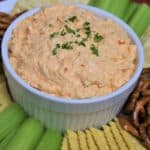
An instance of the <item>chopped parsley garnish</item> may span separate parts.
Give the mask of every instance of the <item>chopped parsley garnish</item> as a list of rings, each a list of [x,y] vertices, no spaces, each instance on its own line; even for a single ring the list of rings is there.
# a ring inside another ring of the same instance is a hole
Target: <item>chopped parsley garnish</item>
[[[91,31],[87,31],[85,33],[87,36],[88,39],[91,34]]]
[[[97,33],[94,35],[94,42],[99,42],[105,38],[101,35]]]
[[[66,25],[65,24],[66,31],[69,33],[71,33],[75,35],[77,33],[75,31]]]
[[[64,36],[69,34],[73,34],[74,35],[73,38],[75,38],[74,41],[71,41],[60,44],[56,44],[56,45],[52,50],[52,54],[55,55],[57,54],[58,50],[69,50],[73,49],[74,44],[78,44],[76,45],[86,47],[86,45],[89,40],[90,43],[89,38],[91,38],[92,37],[94,42],[99,42],[104,39],[104,37],[98,33],[92,30],[90,22],[87,21],[83,22],[82,27],[80,28],[74,29],[68,25],[69,21],[73,23],[77,18],[77,16],[73,16],[63,21],[66,22],[63,29],[57,32],[54,32],[50,34],[50,38],[53,38],[57,36]],[[94,45],[93,42],[88,49],[90,49],[93,55],[99,56],[99,50],[95,43]],[[82,35],[82,32],[84,32],[84,37],[80,36]],[[49,26],[52,26],[50,23]]]
[[[67,43],[63,43],[61,47],[63,49],[73,49],[72,42],[65,42]]]
[[[76,39],[74,42],[75,44],[79,44],[79,43]]]
[[[52,54],[55,55],[57,54],[57,48],[56,47],[52,50]]]
[[[80,45],[85,47],[86,45],[84,41],[83,40],[79,42],[79,46]]]
[[[79,32],[80,31],[79,27],[76,31],[77,32]]]
[[[85,23],[84,21],[83,27],[85,28],[89,27],[90,23],[86,21]]]
[[[94,55],[99,56],[99,52],[97,47],[96,47],[93,43],[90,47],[91,50]]]
[[[54,32],[50,34],[50,37],[53,38],[57,35],[58,35],[58,32]]]
[[[60,44],[56,44],[56,47],[59,48],[60,48]]]
[[[60,32],[61,37],[62,36],[66,35],[66,33],[64,29]]]
[[[87,41],[87,37],[85,38],[82,39],[83,42]]]
[[[75,16],[73,16],[67,19],[72,22],[73,22],[78,18]]]
[[[60,44],[56,44],[55,48],[52,50],[52,54],[54,55],[58,54],[57,53],[58,48],[60,48]]]
[[[86,40],[90,37],[91,33],[90,23],[88,22],[84,22],[83,27],[85,31],[86,36]]]
[[[82,35],[78,34],[77,33],[76,37],[80,37]]]

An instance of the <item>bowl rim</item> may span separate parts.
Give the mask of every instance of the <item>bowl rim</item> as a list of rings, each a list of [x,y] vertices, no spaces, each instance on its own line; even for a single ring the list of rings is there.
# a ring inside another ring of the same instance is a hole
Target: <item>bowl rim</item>
[[[65,98],[51,95],[34,88],[25,82],[14,70],[10,62],[8,54],[8,41],[10,40],[12,32],[19,22],[20,22],[26,18],[27,18],[38,12],[41,8],[42,7],[37,7],[30,10],[24,13],[15,19],[10,25],[7,29],[3,37],[2,42],[2,49],[1,53],[4,67],[7,71],[13,78],[16,82],[20,84],[23,88],[32,93],[38,96],[42,99],[44,98],[46,100],[60,103],[71,104],[88,104],[97,103],[110,100],[111,99],[119,95],[129,89],[138,79],[142,71],[144,64],[144,51],[141,42],[135,32],[123,21],[119,18],[112,14],[104,10],[91,6],[90,6],[83,4],[71,4],[84,9],[91,11],[97,15],[99,15],[103,17],[109,18],[113,20],[123,27],[124,29],[128,34],[131,39],[132,37],[132,39],[137,46],[137,54],[138,62],[137,67],[133,75],[128,82],[127,82],[122,86],[113,92],[103,96],[92,97],[88,98],[79,99],[69,98]]]

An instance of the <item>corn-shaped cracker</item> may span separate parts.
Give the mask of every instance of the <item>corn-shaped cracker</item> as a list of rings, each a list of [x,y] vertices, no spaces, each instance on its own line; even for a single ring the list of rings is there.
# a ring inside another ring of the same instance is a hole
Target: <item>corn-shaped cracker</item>
[[[119,150],[119,149],[115,140],[112,133],[111,132],[110,127],[106,125],[104,125],[103,128],[104,130],[104,134],[106,138],[111,149],[112,150]]]
[[[100,149],[105,150],[109,150],[108,144],[104,135],[103,131],[93,128],[90,128],[90,131],[95,141],[97,146],[98,146],[98,149],[102,150]]]
[[[91,134],[89,130],[84,131],[86,132],[86,136],[89,149],[90,150],[98,150],[98,149]]]
[[[79,150],[79,146],[78,137],[76,133],[77,132],[74,132],[70,130],[68,130],[67,133],[67,137],[69,145],[70,150]]]

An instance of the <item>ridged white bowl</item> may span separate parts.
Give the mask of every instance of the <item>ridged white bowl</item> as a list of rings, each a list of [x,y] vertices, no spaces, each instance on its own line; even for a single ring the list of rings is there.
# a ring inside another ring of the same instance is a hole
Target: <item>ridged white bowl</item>
[[[75,4],[79,7],[86,9],[95,13],[98,17],[109,18],[115,21],[122,26],[129,36],[137,46],[138,60],[137,68],[132,78],[123,86],[114,92],[105,96],[98,97],[81,100],[75,99],[70,100],[59,97],[52,96],[35,89],[30,86],[17,75],[13,69],[10,63],[8,53],[8,43],[11,37],[13,29],[17,26],[16,25],[24,19],[38,12],[41,8],[35,8],[27,12],[20,16],[10,25],[5,34],[2,43],[2,56],[4,67],[6,74],[10,91],[15,101],[18,103],[32,116],[39,119],[42,122],[48,127],[54,128],[62,131],[68,129],[78,130],[79,129],[84,129],[90,127],[100,126],[106,123],[116,116],[126,101],[129,95],[134,88],[137,82],[142,70],[144,62],[143,49],[140,41],[137,36],[128,25],[113,15],[105,11],[89,6],[81,4]]]

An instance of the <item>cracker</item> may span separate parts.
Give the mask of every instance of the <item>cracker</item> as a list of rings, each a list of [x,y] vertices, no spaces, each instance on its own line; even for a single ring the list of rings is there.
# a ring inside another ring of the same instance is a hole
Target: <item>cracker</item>
[[[42,6],[53,4],[60,3],[60,2],[63,3],[68,3],[66,2],[71,3],[78,2],[80,1],[76,0],[72,0],[71,2],[68,0],[37,0],[39,1],[35,0],[19,0],[15,6],[15,7],[12,12],[14,14],[16,14],[22,12],[23,10],[27,10],[33,8],[33,7]],[[89,0],[81,0],[80,2],[83,3],[87,4]]]
[[[63,139],[62,146],[61,145],[61,150],[69,150],[67,138],[66,134]]]
[[[114,141],[113,133],[112,135],[111,130],[109,126],[105,125],[103,127],[104,130],[104,134],[106,138],[111,149],[112,150],[119,150],[119,149],[115,140]]]
[[[0,83],[0,112],[4,110],[11,102],[11,98],[8,92],[6,82],[4,81]]]
[[[138,140],[123,129],[122,128],[119,123],[117,119],[114,121],[116,121],[116,125],[120,131],[123,137],[126,142],[127,145],[130,150],[133,150],[133,146],[134,148],[134,150],[142,150],[146,150],[146,149]]]
[[[89,130],[84,131],[86,132],[86,137],[88,145],[89,150],[98,150],[98,149],[95,143]]]
[[[116,126],[115,122],[111,122],[113,121],[109,122],[110,127],[113,134],[115,138],[116,143],[117,142],[119,149],[124,150],[128,150],[128,148],[121,135],[117,127]]]
[[[90,128],[90,131],[95,141],[98,148],[98,149],[109,150],[108,144],[105,138],[103,131],[93,128]]]
[[[88,150],[88,147],[86,139],[86,134],[84,132],[80,131],[78,131],[77,134],[78,134],[79,144],[80,150]]]
[[[69,145],[70,150],[79,150],[79,146],[78,137],[76,133],[77,132],[74,132],[70,130],[68,130],[67,133],[67,137]]]

